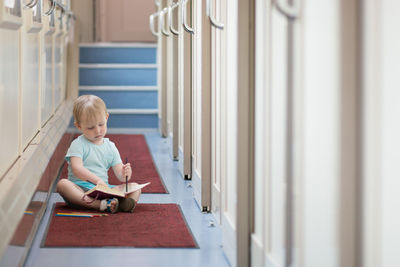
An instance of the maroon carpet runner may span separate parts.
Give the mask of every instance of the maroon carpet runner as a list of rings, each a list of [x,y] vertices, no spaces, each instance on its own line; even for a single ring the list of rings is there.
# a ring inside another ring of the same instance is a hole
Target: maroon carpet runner
[[[35,219],[38,218],[37,215],[40,211],[42,207],[43,203],[44,202],[36,201],[32,201],[26,209],[25,213],[21,219],[17,228],[14,233],[13,237],[10,243],[12,245],[21,246],[25,246],[25,244],[28,238],[32,231],[32,229],[34,225]]]
[[[111,134],[106,136],[108,138],[115,143],[124,162],[127,157],[132,167],[132,177],[131,182],[135,182],[141,184],[151,182],[151,184],[141,190],[144,193],[168,193],[162,181],[154,163],[144,135]],[[115,176],[111,167],[108,173],[110,184],[116,185],[122,183]],[[67,178],[67,165],[65,162],[60,178]]]
[[[119,247],[142,247],[185,248],[198,248],[196,242],[189,229],[178,204],[138,204],[133,213],[123,213],[109,214],[108,216],[87,218],[83,217],[68,217],[54,216],[58,213],[85,212],[96,213],[90,210],[78,210],[70,208],[63,203],[56,203],[47,232],[42,243],[43,247],[108,247],[112,246]]]
[[[131,181],[141,184],[151,182],[151,184],[141,190],[144,193],[167,193],[154,163],[144,135],[132,135],[114,134],[110,134],[105,137],[107,137],[114,142],[120,153],[122,159],[125,164],[125,159],[128,158],[128,160],[131,164],[132,168],[132,177]],[[110,168],[109,177],[110,184],[114,184],[114,185],[123,183],[118,180]]]
[[[42,176],[39,184],[36,191],[48,192],[50,188],[56,179],[61,166],[63,165],[65,155],[69,147],[72,140],[73,140],[74,134],[72,133],[65,133],[62,137],[53,153],[45,170]]]

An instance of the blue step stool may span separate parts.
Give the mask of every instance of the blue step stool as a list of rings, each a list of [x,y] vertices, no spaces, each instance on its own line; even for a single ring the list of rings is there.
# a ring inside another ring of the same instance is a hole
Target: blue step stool
[[[96,43],[92,44],[80,44],[79,95],[88,94],[93,94],[102,98],[106,103],[110,116],[108,122],[108,128],[134,128],[146,129],[158,127],[158,97],[157,74],[157,51],[156,44],[113,44]]]

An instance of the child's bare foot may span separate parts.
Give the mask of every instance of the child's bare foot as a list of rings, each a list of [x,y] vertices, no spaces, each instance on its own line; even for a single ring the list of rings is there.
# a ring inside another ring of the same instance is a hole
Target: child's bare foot
[[[111,213],[115,213],[118,211],[119,203],[118,199],[116,198],[111,198],[109,199],[103,199],[100,204],[100,211],[105,211]]]

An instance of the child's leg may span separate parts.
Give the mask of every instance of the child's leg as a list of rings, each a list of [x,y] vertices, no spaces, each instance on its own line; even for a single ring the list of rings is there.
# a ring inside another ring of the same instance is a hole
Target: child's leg
[[[127,195],[128,198],[130,198],[134,199],[136,203],[137,203],[140,197],[141,193],[141,189],[138,190]],[[126,185],[125,184],[122,184],[115,186],[120,190],[125,192],[125,189]],[[139,185],[136,183],[128,183],[128,185]]]
[[[138,201],[140,197],[141,193],[141,189],[138,190],[127,195],[126,198],[124,198],[120,199],[119,211],[129,212],[133,212]],[[126,185],[125,184],[121,184],[116,186],[119,190],[123,191],[127,190],[125,189]],[[139,185],[136,183],[128,183],[131,185]]]
[[[93,201],[93,198],[86,196],[84,201],[83,199],[84,193],[83,189],[67,179],[61,179],[57,184],[57,192],[65,199],[71,203],[82,207],[90,208],[98,210],[100,210],[101,205],[101,201],[97,200]],[[116,208],[117,202],[111,202],[111,210],[115,210]]]

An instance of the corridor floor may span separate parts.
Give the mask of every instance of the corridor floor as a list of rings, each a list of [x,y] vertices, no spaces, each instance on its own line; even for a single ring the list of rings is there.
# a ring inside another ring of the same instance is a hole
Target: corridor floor
[[[31,250],[26,262],[25,266],[35,267],[58,266],[56,267],[71,266],[143,266],[147,267],[156,266],[209,266],[220,267],[229,266],[221,245],[221,231],[212,214],[201,213],[193,197],[193,191],[191,187],[191,181],[186,181],[182,179],[178,171],[178,162],[172,160],[170,147],[167,139],[161,138],[157,132],[146,132],[145,136],[157,167],[169,194],[142,194],[139,203],[175,203],[179,204],[199,247],[179,249],[171,248],[156,248],[152,249],[144,248],[44,248],[40,247],[49,218],[51,209],[48,208],[40,225]],[[50,199],[49,208],[54,202],[63,201],[57,193],[53,193]]]

